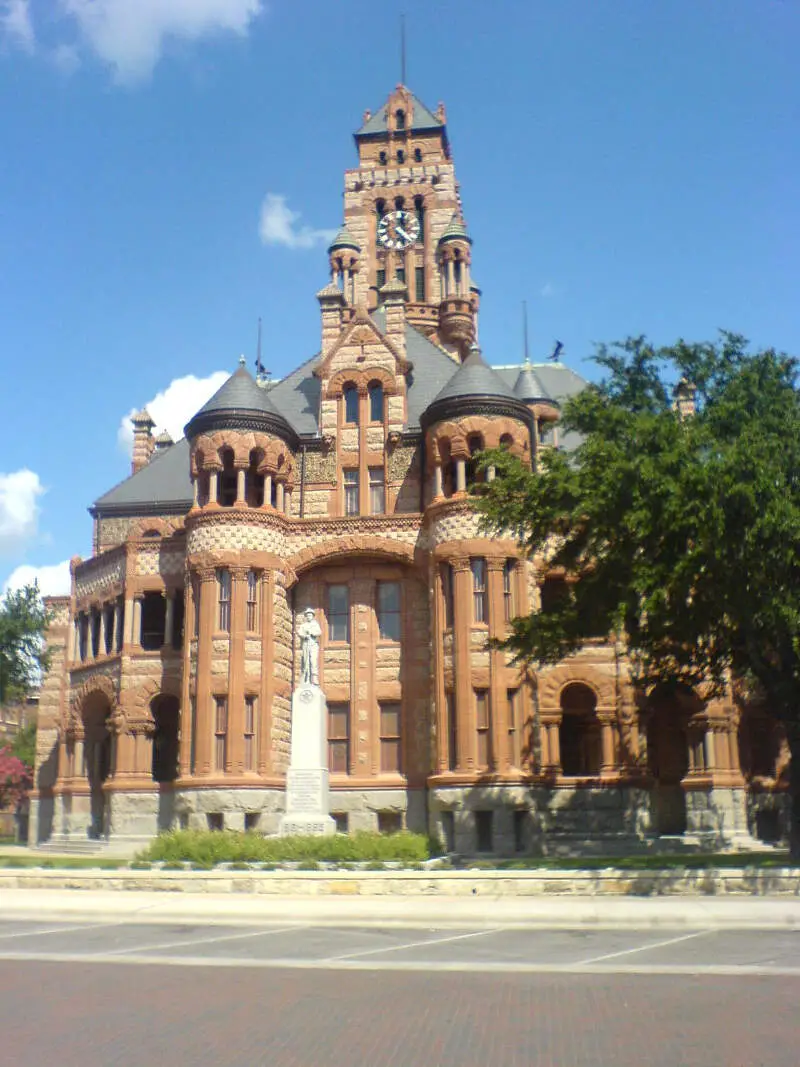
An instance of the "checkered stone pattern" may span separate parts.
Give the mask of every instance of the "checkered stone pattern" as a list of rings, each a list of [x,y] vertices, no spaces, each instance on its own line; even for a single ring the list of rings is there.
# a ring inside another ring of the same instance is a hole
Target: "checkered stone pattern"
[[[431,529],[431,538],[435,546],[452,541],[480,538],[487,536],[480,530],[478,515],[473,513],[460,510],[454,513],[448,514],[434,520]]]
[[[183,575],[185,555],[181,549],[167,549],[159,544],[153,546],[139,549],[136,560],[136,574],[141,577],[158,575],[167,576]]]
[[[106,588],[110,588],[122,582],[125,574],[125,552],[120,552],[107,553],[80,564],[76,572],[76,595],[78,599],[93,596]]]
[[[287,551],[286,537],[282,530],[275,526],[258,523],[206,523],[195,526],[190,532],[187,547],[188,555],[240,550],[267,552],[284,557]]]

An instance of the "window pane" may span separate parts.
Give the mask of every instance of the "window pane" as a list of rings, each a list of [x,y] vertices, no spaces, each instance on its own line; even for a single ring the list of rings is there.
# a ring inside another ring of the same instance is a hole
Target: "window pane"
[[[396,773],[400,771],[400,743],[399,739],[381,739],[380,751],[381,761],[381,772],[386,773]]]
[[[384,398],[383,389],[380,384],[376,383],[369,386],[370,421],[375,422],[382,422],[384,414]]]
[[[425,276],[423,267],[415,267],[415,293],[416,301],[420,303],[425,302]]]
[[[381,735],[388,737],[398,737],[400,734],[400,717],[401,713],[399,704],[385,704],[381,706]]]
[[[345,470],[344,477],[345,515],[359,515],[359,490],[358,479],[359,475],[357,470]]]
[[[396,582],[379,582],[377,588],[378,598],[378,612],[379,632],[381,639],[397,641],[401,640],[400,588],[400,584]]]
[[[329,704],[328,717],[328,733],[329,771],[336,773],[348,774],[349,764],[349,704]]]
[[[358,424],[359,406],[359,401],[357,389],[353,386],[346,386],[343,391],[345,410],[345,422],[351,424]]]
[[[349,591],[347,585],[330,585],[328,589],[328,618],[329,640],[347,642],[349,638]]]
[[[472,559],[471,565],[473,584],[474,621],[483,623],[487,621],[486,601],[486,563],[484,559]]]
[[[370,468],[369,473],[370,503],[370,514],[383,514],[385,511],[385,495],[384,472],[382,468]]]
[[[488,695],[486,690],[478,690],[475,695],[476,701],[476,721],[478,730],[487,729],[489,725],[488,710]]]

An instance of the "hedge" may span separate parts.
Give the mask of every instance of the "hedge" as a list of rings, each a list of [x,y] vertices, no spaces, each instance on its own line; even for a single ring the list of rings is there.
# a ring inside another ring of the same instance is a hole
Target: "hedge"
[[[405,864],[416,864],[428,859],[435,851],[428,836],[405,831],[387,835],[361,831],[349,835],[265,837],[253,832],[177,830],[161,834],[137,857],[140,861],[191,862],[207,868],[222,863],[271,863],[312,861],[321,862],[399,862]]]

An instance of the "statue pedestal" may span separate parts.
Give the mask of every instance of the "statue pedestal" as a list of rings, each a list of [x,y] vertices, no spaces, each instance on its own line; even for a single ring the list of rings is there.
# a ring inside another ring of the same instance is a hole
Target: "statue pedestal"
[[[324,694],[318,686],[303,684],[292,695],[291,751],[290,764],[287,774],[285,812],[280,823],[280,835],[305,834],[334,834],[335,824],[329,813],[329,775],[327,767],[327,707]]]

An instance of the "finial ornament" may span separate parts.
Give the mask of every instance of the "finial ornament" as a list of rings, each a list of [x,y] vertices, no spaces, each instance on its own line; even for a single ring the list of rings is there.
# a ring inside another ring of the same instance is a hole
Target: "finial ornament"
[[[244,367],[246,366],[246,359],[244,355],[245,354],[241,354],[239,358],[239,366]]]

